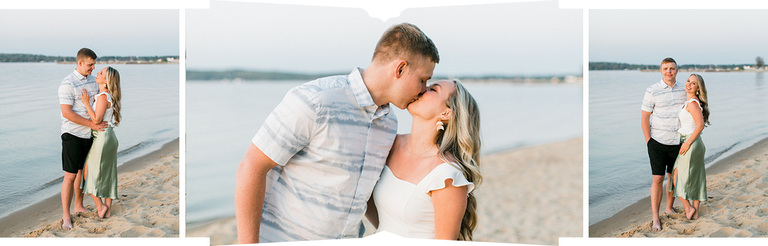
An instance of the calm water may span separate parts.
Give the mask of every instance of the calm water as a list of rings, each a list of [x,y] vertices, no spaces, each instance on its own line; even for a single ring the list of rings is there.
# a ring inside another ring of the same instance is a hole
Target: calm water
[[[74,70],[75,64],[35,63],[0,63],[0,178],[0,217],[8,214],[60,191],[63,172],[61,168],[60,111],[57,90],[62,79]],[[162,144],[178,137],[179,129],[179,92],[178,65],[130,65],[117,64],[111,65],[121,73],[122,105],[122,123],[114,130],[120,142],[118,161],[118,165],[159,148]],[[107,65],[97,64],[93,75]]]
[[[186,203],[188,224],[223,217],[234,216],[234,187],[236,170],[252,138],[268,115],[281,100],[288,90],[303,82],[270,82],[224,83],[189,81],[186,88],[187,107],[187,190]],[[477,101],[481,110],[481,131],[485,153],[574,138],[582,135],[582,85],[524,85],[502,84],[465,84]],[[405,111],[399,109],[395,111],[399,121],[399,133],[410,132],[410,115]]]
[[[630,205],[649,195],[651,179],[650,166],[640,123],[641,105],[645,89],[662,78],[659,72],[620,71],[590,71],[590,82],[589,204],[590,224],[596,223],[611,216]],[[708,90],[711,126],[705,128],[702,134],[702,139],[707,147],[705,160],[707,168],[718,160],[747,147],[768,136],[768,85],[764,73],[744,72],[730,73],[701,73]],[[684,83],[690,74],[681,72],[677,78],[678,83]]]

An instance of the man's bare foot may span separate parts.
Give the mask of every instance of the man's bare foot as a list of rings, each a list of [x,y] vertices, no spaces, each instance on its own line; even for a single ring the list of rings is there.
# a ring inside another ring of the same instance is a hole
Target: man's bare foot
[[[90,212],[90,210],[82,206],[76,206],[74,212],[77,213],[85,213]]]
[[[97,213],[100,218],[105,218],[106,212],[107,214],[108,208],[105,206],[103,206],[99,208],[98,209]]]
[[[70,218],[63,218],[62,221],[61,228],[65,230],[71,230],[73,228],[72,223]]]
[[[654,220],[653,222],[652,220],[651,230],[657,232],[662,230],[661,223],[660,225],[660,221],[656,220]]]
[[[678,212],[673,208],[667,208],[667,210],[663,213],[668,214],[675,214]]]
[[[692,207],[691,210],[692,211],[686,211],[686,218],[690,220],[694,219],[694,215],[696,214],[696,209]]]

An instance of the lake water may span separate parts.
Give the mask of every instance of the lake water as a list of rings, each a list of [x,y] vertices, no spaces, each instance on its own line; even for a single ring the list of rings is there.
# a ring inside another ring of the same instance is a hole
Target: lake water
[[[662,79],[659,72],[620,71],[590,71],[589,140],[589,216],[590,225],[605,219],[645,197],[649,196],[651,180],[650,166],[640,122],[641,112],[640,108],[646,88]],[[768,136],[768,86],[765,73],[751,72],[726,72],[724,73],[701,73],[708,90],[711,126],[706,127],[701,136],[706,146],[705,166],[709,167],[718,160],[747,147]],[[680,72],[677,78],[678,83],[684,83],[690,73]]]
[[[58,100],[58,87],[64,77],[74,71],[75,64],[35,63],[0,63],[0,178],[0,218],[37,201],[60,192],[63,173],[61,166],[60,111]],[[179,136],[179,84],[178,65],[135,65],[115,64],[111,66],[119,70],[121,77],[122,101],[122,123],[114,130],[119,140],[118,165],[159,148],[165,143]],[[106,65],[96,64],[95,74]]]
[[[234,215],[234,189],[236,170],[252,138],[268,115],[282,99],[288,90],[304,82],[302,81],[278,82],[265,81],[241,83],[188,81],[186,88],[187,169],[186,223],[193,223]],[[478,102],[481,113],[481,131],[483,143],[483,153],[487,153],[568,139],[582,136],[582,84],[549,85],[491,84],[472,84],[464,84]],[[395,113],[399,121],[398,132],[409,133],[411,119],[407,111],[396,109]]]

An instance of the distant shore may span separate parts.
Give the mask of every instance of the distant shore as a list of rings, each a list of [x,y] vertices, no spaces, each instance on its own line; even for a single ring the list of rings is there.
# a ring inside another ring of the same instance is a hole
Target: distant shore
[[[163,145],[160,149],[129,161],[118,167],[118,191],[119,197],[113,203],[112,217],[105,219],[101,219],[96,215],[93,200],[89,197],[84,197],[85,204],[92,212],[73,214],[72,218],[75,229],[67,231],[60,228],[61,220],[61,201],[59,193],[0,219],[0,237],[178,237],[179,229],[179,138]]]
[[[480,165],[484,180],[478,187],[476,192],[478,207],[478,225],[474,235],[474,241],[551,245],[557,245],[559,237],[582,237],[582,185],[583,137],[558,142],[500,152],[482,156]],[[187,237],[211,237],[211,245],[230,244],[236,243],[236,224],[234,216],[191,224],[187,226]],[[366,236],[373,234],[375,230],[366,220]]]
[[[719,161],[706,169],[708,201],[701,204],[700,218],[696,220],[687,220],[683,214],[683,209],[678,198],[674,208],[679,212],[674,214],[665,214],[660,217],[664,228],[661,232],[651,232],[650,227],[650,198],[646,197],[609,218],[595,224],[589,227],[589,237],[758,237],[768,236],[768,137],[747,148]],[[662,198],[662,212],[666,199]]]

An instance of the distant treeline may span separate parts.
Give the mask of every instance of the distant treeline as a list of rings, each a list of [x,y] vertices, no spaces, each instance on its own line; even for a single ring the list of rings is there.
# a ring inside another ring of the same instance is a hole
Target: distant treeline
[[[258,71],[238,70],[216,71],[204,71],[186,70],[186,76],[187,80],[233,80],[237,79],[242,80],[306,80],[308,81],[327,76],[344,74],[346,73],[322,74],[307,74],[283,72],[266,72]]]
[[[70,57],[66,56],[50,56],[30,54],[0,54],[0,62],[75,62],[76,60],[75,56]],[[97,58],[97,62],[101,62],[128,63],[135,62],[139,63],[178,62],[179,56],[103,56]]]
[[[210,71],[187,70],[186,75],[187,80],[241,80],[245,81],[266,80],[299,80],[308,81],[323,77],[334,75],[344,75],[348,72],[316,74],[294,73],[286,72],[271,72],[244,70]],[[504,80],[521,81],[565,81],[567,76],[515,76],[493,75],[487,75],[485,76],[456,76],[456,78],[463,80],[498,81]],[[447,76],[435,76],[434,79],[447,79]],[[579,77],[577,76],[569,76],[572,77]]]
[[[637,64],[620,63],[612,62],[589,62],[589,70],[656,70],[660,69],[660,64],[651,65]],[[746,66],[755,66],[755,64],[681,64],[678,68],[682,70],[725,70],[742,69]]]

